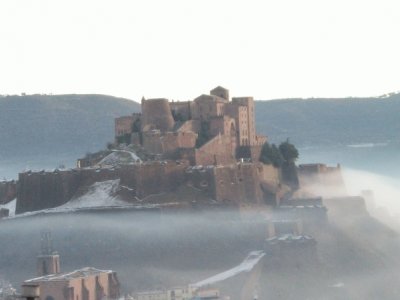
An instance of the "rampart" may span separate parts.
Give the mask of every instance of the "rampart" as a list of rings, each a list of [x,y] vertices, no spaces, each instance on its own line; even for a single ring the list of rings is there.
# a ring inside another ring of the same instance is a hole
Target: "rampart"
[[[79,169],[51,172],[28,172],[19,174],[19,187],[17,193],[17,199],[16,213],[20,213],[56,207],[62,205],[70,200],[75,196],[79,196],[87,187],[96,182],[115,179],[121,179],[120,184],[133,189],[135,196],[139,198],[145,197],[149,195],[173,190],[183,184],[184,180],[184,171],[188,163],[180,162],[179,164],[175,162],[153,162],[151,163],[121,166],[121,167],[110,169],[111,168],[95,169],[91,168],[85,169]]]
[[[5,204],[16,198],[17,190],[17,183],[13,180],[11,181],[1,181],[0,184],[0,204]]]
[[[221,167],[215,169],[215,198],[220,201],[227,202],[233,201],[240,205],[253,204],[261,204],[263,200],[263,195],[260,184],[260,179],[262,172],[262,166],[257,164],[247,163],[240,163],[233,167]]]
[[[204,192],[213,199],[221,203],[238,206],[251,206],[265,204],[264,199],[264,194],[260,183],[266,179],[276,188],[278,185],[276,176],[278,175],[274,169],[264,170],[264,166],[260,163],[237,163],[228,165],[218,166],[209,165],[209,166],[196,166],[186,169],[187,183]]]

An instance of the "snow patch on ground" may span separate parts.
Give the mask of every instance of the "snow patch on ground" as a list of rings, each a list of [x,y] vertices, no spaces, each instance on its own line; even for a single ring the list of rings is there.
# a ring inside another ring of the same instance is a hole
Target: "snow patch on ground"
[[[116,193],[120,187],[119,185],[120,179],[110,180],[95,183],[89,187],[87,192],[83,195],[72,199],[68,202],[58,207],[36,211],[22,213],[22,214],[15,215],[15,208],[16,200],[11,204],[7,204],[11,209],[9,218],[14,218],[25,217],[43,214],[60,213],[71,213],[85,210],[132,209],[136,209],[140,210],[145,209],[155,209],[165,207],[178,206],[180,202],[171,202],[160,204],[152,204],[150,203],[146,204],[130,203],[120,199],[116,194]]]
[[[248,272],[252,270],[258,263],[265,254],[263,251],[253,251],[249,253],[249,254],[241,264],[233,268],[196,283],[191,286],[197,287],[197,288],[213,284],[227,279],[237,275],[243,272]]]
[[[94,207],[120,206],[124,206],[128,204],[128,203],[120,199],[115,195],[118,189],[120,180],[118,179],[116,180],[110,180],[101,182],[97,182],[90,186],[87,193],[77,198],[73,199],[66,203],[58,207],[58,209],[93,208]]]
[[[125,150],[113,150],[113,152],[108,155],[101,160],[98,164],[99,165],[116,165],[120,163],[132,163],[141,162],[141,159],[133,152]]]
[[[73,212],[81,210],[97,208],[109,208],[116,207],[120,208],[129,207],[133,207],[133,205],[118,198],[115,194],[118,188],[120,179],[116,180],[109,180],[95,183],[89,187],[88,192],[81,196],[73,199],[66,203],[58,207],[36,211],[15,215],[15,217],[24,217],[36,215],[40,214],[59,213],[64,213]]]
[[[9,216],[11,217],[15,215],[16,205],[16,199],[13,200],[6,204],[2,205],[0,205],[0,209],[5,208],[3,209],[8,209],[9,211]]]

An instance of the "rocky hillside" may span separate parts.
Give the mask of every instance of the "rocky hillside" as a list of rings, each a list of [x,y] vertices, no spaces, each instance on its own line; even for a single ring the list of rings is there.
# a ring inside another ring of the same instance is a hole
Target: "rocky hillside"
[[[19,158],[38,156],[50,156],[68,154],[77,154],[81,155],[86,152],[99,150],[105,146],[108,141],[112,141],[114,133],[113,129],[115,117],[139,111],[141,107],[136,102],[126,99],[102,95],[73,95],[45,95],[9,96],[0,98],[0,159]]]

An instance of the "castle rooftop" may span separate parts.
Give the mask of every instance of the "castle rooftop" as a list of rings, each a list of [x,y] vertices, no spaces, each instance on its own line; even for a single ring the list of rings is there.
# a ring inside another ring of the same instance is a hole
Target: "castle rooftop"
[[[62,281],[79,278],[85,278],[91,276],[107,273],[108,274],[110,274],[114,272],[111,270],[101,270],[91,267],[84,267],[86,268],[79,269],[68,273],[52,274],[35,278],[27,280],[23,283],[37,283],[45,281]]]

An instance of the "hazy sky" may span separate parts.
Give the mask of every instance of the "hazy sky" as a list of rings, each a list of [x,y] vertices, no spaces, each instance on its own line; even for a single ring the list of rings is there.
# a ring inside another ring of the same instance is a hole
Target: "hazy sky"
[[[142,96],[186,100],[207,92],[215,86],[222,85],[230,89],[232,94],[238,96],[252,95],[259,99],[323,96],[327,97],[379,95],[388,92],[400,90],[400,37],[400,0],[378,0],[275,0],[245,1],[223,0],[111,0],[107,1],[95,0],[0,0],[0,94],[33,93],[102,93],[139,100]]]

